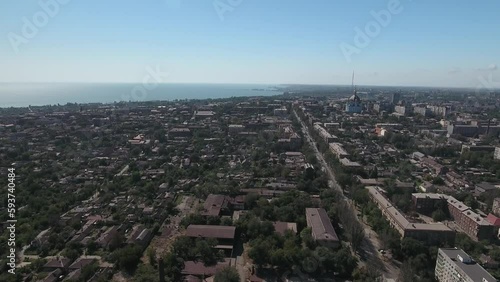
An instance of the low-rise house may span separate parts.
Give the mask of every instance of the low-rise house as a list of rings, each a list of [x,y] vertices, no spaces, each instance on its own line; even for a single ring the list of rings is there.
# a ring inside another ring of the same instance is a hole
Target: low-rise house
[[[134,226],[129,236],[128,235],[127,243],[130,244],[136,244],[141,245],[145,249],[148,245],[153,236],[152,232],[148,229],[142,225],[137,225],[135,226]]]
[[[206,216],[219,216],[223,214],[227,214],[230,210],[230,208],[231,198],[227,196],[223,195],[210,194],[205,201],[204,205],[203,206],[203,210],[201,211],[201,215]]]
[[[61,269],[57,269],[52,271],[42,280],[38,280],[38,282],[55,282],[60,280],[58,279],[62,276],[63,272]]]
[[[477,184],[476,183],[474,192],[475,196],[479,196],[483,194],[484,193],[490,193],[496,190],[497,188],[493,185],[490,183],[486,182],[482,182],[482,183]]]
[[[95,260],[96,259],[88,258],[79,258],[69,266],[68,269],[71,271],[84,268],[86,266],[92,264]]]
[[[113,226],[109,228],[96,240],[96,242],[100,247],[105,248],[108,246],[113,238],[118,235],[118,226]]]
[[[181,272],[182,275],[186,276],[190,275],[195,276],[199,278],[206,278],[214,275],[220,270],[226,267],[235,265],[235,259],[226,258],[225,260],[214,265],[208,266],[203,263],[204,262],[198,261],[188,261],[184,262],[184,267]]]
[[[448,171],[447,167],[444,166],[440,164],[434,159],[432,159],[428,157],[425,157],[420,160],[422,166],[426,167],[431,170],[434,174],[439,175],[447,172]]]
[[[72,261],[68,258],[62,257],[58,257],[50,260],[43,266],[43,269],[46,271],[53,271],[59,269],[63,270],[65,271],[69,266],[71,262]]]
[[[245,196],[241,195],[239,195],[235,197],[234,198],[231,203],[232,203],[232,208],[235,210],[244,210],[245,208]]]
[[[186,236],[193,238],[198,238],[207,239],[209,238],[217,240],[218,244],[215,248],[225,251],[227,254],[231,254],[233,249],[235,239],[236,227],[232,226],[206,225],[189,225],[186,229]]]

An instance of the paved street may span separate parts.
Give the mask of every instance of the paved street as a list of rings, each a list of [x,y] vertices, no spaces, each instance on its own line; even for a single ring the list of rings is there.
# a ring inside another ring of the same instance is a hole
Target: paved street
[[[358,219],[358,220],[365,230],[365,237],[362,243],[361,248],[362,252],[364,252],[364,258],[360,261],[364,264],[379,270],[384,276],[385,280],[396,279],[399,273],[399,269],[389,261],[384,261],[378,251],[380,249],[381,243],[376,233],[367,225]],[[329,181],[330,187],[339,191],[343,196],[343,200],[347,201],[352,212],[356,215],[359,214],[355,206],[343,193],[342,189],[336,180],[333,172],[330,167],[326,162],[323,155],[317,148],[316,144],[309,134],[308,128],[304,122],[300,118],[294,109],[295,115],[302,125],[302,131],[304,134],[304,138],[309,142],[315,153],[318,160],[325,170],[331,181]]]

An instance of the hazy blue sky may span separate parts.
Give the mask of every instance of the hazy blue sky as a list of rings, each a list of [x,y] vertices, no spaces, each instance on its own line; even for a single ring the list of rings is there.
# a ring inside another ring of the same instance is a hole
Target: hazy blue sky
[[[163,82],[266,83],[350,84],[352,69],[356,71],[356,84],[387,85],[406,85],[475,87],[479,82],[479,77],[499,78],[500,72],[496,66],[500,61],[500,1],[496,0],[401,0],[396,13],[389,12],[388,7],[393,0],[124,0],[58,0],[68,4],[58,4],[58,11],[48,17],[47,23],[43,26],[43,8],[38,1],[0,0],[0,82],[140,82],[146,75],[148,66],[170,74]],[[356,27],[362,30],[374,19],[371,11],[392,13],[390,21],[373,32],[370,42],[364,46],[355,43]],[[359,52],[347,60],[340,47],[343,42],[357,48]],[[39,30],[23,34],[23,16]]]

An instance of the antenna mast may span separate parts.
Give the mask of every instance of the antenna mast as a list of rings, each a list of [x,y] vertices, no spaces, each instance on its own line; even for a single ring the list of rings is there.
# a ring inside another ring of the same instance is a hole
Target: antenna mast
[[[353,69],[352,78],[352,83],[351,88],[353,91],[354,92],[355,92],[354,79],[354,71]]]

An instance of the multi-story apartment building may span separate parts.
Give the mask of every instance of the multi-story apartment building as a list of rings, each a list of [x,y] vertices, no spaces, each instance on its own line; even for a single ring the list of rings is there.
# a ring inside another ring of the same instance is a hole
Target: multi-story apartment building
[[[413,108],[414,113],[417,114],[421,115],[425,117],[429,115],[431,113],[430,109],[425,106],[427,105],[418,105]]]
[[[446,117],[449,111],[447,107],[445,106],[436,106],[432,105],[428,107],[429,109],[434,115],[439,116]]]
[[[403,238],[408,237],[432,243],[437,243],[446,242],[450,243],[454,242],[455,236],[455,232],[443,224],[439,223],[431,224],[410,222],[403,213],[393,206],[391,202],[384,196],[382,191],[377,186],[368,186],[367,189],[371,198],[377,205],[385,217],[389,222],[393,228],[397,230]]]
[[[329,146],[331,152],[340,159],[343,158],[348,157],[349,155],[341,143],[330,143]]]
[[[314,124],[314,128],[318,133],[324,140],[326,143],[330,143],[333,142],[339,138],[331,134],[323,127],[319,123],[315,123],[317,124]]]
[[[403,116],[406,116],[412,113],[414,109],[407,105],[396,105],[394,111],[395,109],[395,112]]]
[[[440,282],[496,282],[497,280],[481,266],[472,260],[470,256],[461,249],[453,248],[440,248],[438,251],[438,255],[436,261],[435,274],[435,278]]]
[[[495,227],[484,218],[470,209],[467,205],[451,196],[442,194],[426,193],[414,193],[412,196],[413,205],[416,211],[425,214],[430,214],[435,210],[439,203],[447,207],[450,216],[460,228],[465,233],[470,237],[475,240],[491,239],[495,231]]]
[[[460,228],[470,237],[475,240],[486,240],[491,239],[494,233],[494,226],[478,214],[471,210],[468,206],[452,197],[448,197],[448,207],[450,215]]]
[[[321,208],[306,208],[306,217],[307,225],[311,230],[313,239],[321,245],[326,246],[333,247],[337,247],[340,245],[340,241],[327,214],[325,210]]]
[[[413,193],[412,198],[413,206],[417,212],[428,215],[435,211],[438,204],[440,201],[446,207],[448,196],[443,194],[427,193]]]

